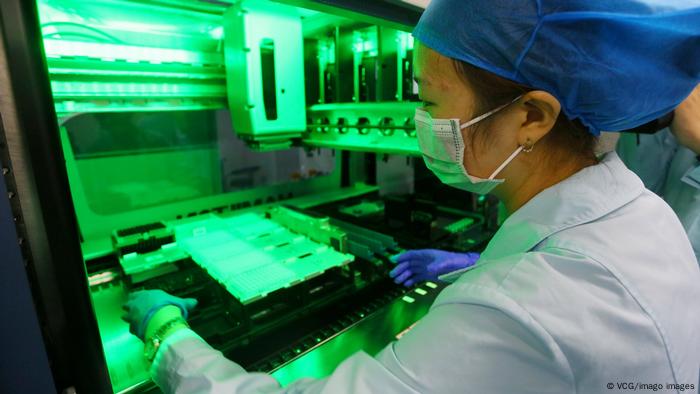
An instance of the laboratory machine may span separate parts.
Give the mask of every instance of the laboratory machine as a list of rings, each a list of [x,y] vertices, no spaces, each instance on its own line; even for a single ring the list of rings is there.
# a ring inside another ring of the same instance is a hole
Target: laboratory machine
[[[156,289],[200,300],[188,322],[208,342],[248,370],[269,372],[283,385],[301,377],[326,377],[343,359],[359,350],[374,354],[406,331],[425,314],[444,284],[429,281],[408,289],[395,285],[388,275],[393,265],[391,257],[407,249],[434,248],[457,251],[481,251],[498,226],[496,202],[445,186],[426,169],[418,149],[412,115],[420,104],[412,73],[413,37],[409,34],[427,1],[288,0],[3,0],[0,6],[0,115],[0,158],[8,199],[2,203],[6,263],[17,261],[17,280],[7,289],[28,305],[12,324],[24,324],[15,342],[26,349],[14,360],[31,364],[38,375],[44,366],[53,389],[67,393],[126,393],[159,392],[149,376],[142,343],[121,319],[123,303],[131,290]]]

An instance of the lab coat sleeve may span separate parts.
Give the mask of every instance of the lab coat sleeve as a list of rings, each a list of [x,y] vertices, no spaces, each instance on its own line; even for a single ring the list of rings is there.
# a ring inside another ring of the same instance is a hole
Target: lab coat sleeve
[[[375,392],[388,393],[415,393],[416,391],[392,374],[375,359],[363,352],[358,352],[339,365],[331,376],[325,379],[301,379],[283,388],[272,376],[262,373],[248,373],[239,365],[227,359],[218,351],[209,346],[204,340],[191,330],[184,329],[175,333],[166,339],[157,354],[151,369],[151,375],[158,386],[166,393],[300,393],[310,394],[314,393],[352,393],[361,392],[371,393]]]
[[[190,330],[181,330],[165,341],[154,362],[152,372],[155,382],[167,393],[419,393],[442,392],[507,393],[552,393],[575,392],[573,374],[566,358],[556,343],[538,323],[511,298],[495,290],[473,285],[452,285],[450,290],[414,328],[397,341],[390,344],[374,358],[362,352],[356,353],[338,366],[331,376],[322,380],[302,379],[282,388],[272,376],[261,373],[248,373],[241,367],[225,358]]]
[[[538,322],[511,297],[505,295],[496,289],[466,284],[455,284],[447,289],[424,319],[398,341],[391,344],[377,355],[377,359],[388,369],[421,392],[448,393],[464,392],[469,393],[562,393],[575,392],[575,379],[568,361],[556,342]]]
[[[158,350],[150,371],[154,382],[166,393],[249,393],[274,393],[275,389],[279,387],[271,376],[263,374],[249,374],[240,366],[224,357],[221,352],[214,349],[195,333],[188,329],[183,329],[174,333],[166,339]]]

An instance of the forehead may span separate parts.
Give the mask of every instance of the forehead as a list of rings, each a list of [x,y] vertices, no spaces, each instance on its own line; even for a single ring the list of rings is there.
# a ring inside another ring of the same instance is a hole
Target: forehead
[[[460,80],[456,71],[452,60],[444,56],[424,45],[417,42],[414,48],[414,77],[424,86],[432,86],[436,85],[440,87],[446,84],[450,85]]]

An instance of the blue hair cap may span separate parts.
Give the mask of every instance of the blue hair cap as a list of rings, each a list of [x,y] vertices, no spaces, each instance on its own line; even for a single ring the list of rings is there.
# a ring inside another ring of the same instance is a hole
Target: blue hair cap
[[[670,112],[687,97],[700,80],[700,0],[436,0],[432,0],[413,32],[415,38],[428,47],[445,56],[466,62],[502,77],[553,94],[561,103],[563,112],[571,119],[578,119],[596,136],[602,131],[619,131],[631,129],[656,119]]]

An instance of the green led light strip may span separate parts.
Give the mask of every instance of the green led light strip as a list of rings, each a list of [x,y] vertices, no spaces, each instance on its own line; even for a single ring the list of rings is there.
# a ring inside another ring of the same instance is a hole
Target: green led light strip
[[[93,76],[135,77],[156,78],[166,78],[189,79],[199,80],[212,79],[219,79],[224,80],[225,76],[223,72],[216,74],[212,74],[177,72],[138,71],[110,70],[81,69],[75,68],[58,68],[50,67],[48,72],[52,75],[70,75]]]
[[[106,98],[125,97],[226,97],[226,87],[222,84],[209,84],[205,85],[147,82],[100,82],[92,81],[80,82],[72,81],[66,82],[53,80],[51,83],[54,99],[87,97],[94,98],[102,97]]]
[[[156,64],[165,63],[204,64],[223,64],[223,57],[222,53],[207,53],[176,49],[169,49],[102,43],[95,43],[59,40],[53,39],[44,39],[44,45],[47,58],[76,57],[96,58],[105,61],[115,61],[119,60],[136,63],[145,62]]]

